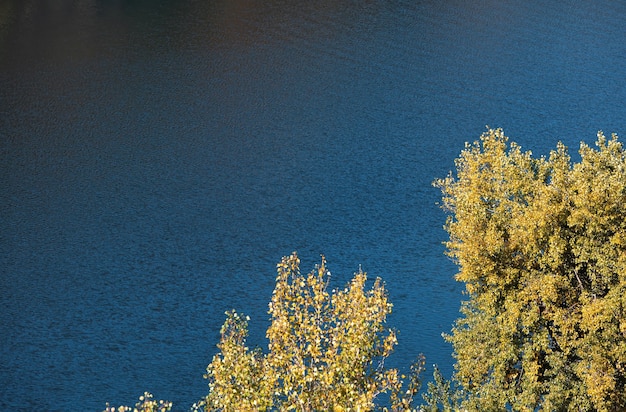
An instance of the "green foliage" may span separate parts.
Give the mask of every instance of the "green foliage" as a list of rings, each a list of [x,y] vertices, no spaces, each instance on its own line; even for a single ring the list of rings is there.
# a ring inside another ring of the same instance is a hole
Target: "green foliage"
[[[270,409],[307,411],[328,410],[373,410],[377,396],[385,392],[390,393],[393,411],[409,409],[414,395],[419,389],[419,374],[423,362],[416,365],[406,391],[402,392],[403,382],[396,369],[386,369],[384,363],[397,342],[395,333],[383,327],[392,307],[382,282],[377,278],[370,290],[365,290],[366,274],[360,270],[344,290],[328,292],[330,276],[325,260],[306,276],[300,274],[299,267],[300,261],[295,253],[279,262],[275,288],[270,305],[271,324],[267,331],[270,351],[265,355],[259,350],[251,350],[246,346],[247,322],[235,312],[229,312],[223,328],[218,353],[206,370],[210,391],[203,403],[205,410],[266,410]]]
[[[443,193],[444,206],[451,214],[445,226],[451,237],[447,243],[448,253],[459,265],[457,279],[465,284],[468,299],[462,306],[463,317],[458,320],[448,340],[453,344],[457,363],[455,377],[465,390],[464,407],[470,410],[573,410],[626,411],[626,155],[616,136],[609,139],[599,132],[595,149],[581,143],[579,163],[572,163],[565,146],[560,143],[548,158],[535,158],[507,139],[500,129],[485,132],[478,142],[467,145],[456,162],[457,175],[436,181]]]
[[[434,379],[433,381],[428,383],[428,391],[422,395],[426,403],[426,404],[421,407],[420,412],[452,412],[460,410],[463,396],[462,391],[454,386],[454,382],[445,380],[439,369],[435,366],[433,375]]]

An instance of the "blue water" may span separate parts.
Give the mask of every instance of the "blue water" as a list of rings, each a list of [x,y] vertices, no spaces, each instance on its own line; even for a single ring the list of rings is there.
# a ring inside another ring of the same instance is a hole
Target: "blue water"
[[[36,1],[0,0],[0,410],[103,410],[105,401],[131,404],[145,389],[185,410],[208,391],[202,375],[215,352],[225,311],[234,308],[252,317],[250,345],[263,345],[277,261],[297,249],[306,272],[325,254],[337,286],[342,286],[359,267],[385,280],[395,307],[388,324],[400,330],[399,343],[391,364],[405,368],[420,353],[450,376],[452,369],[451,347],[441,338],[458,315],[462,286],[454,281],[455,267],[443,254],[445,214],[438,208],[439,193],[430,182],[447,174],[465,141],[475,140],[489,126],[502,127],[510,137],[538,155],[546,154],[561,139],[575,152],[580,140],[593,142],[597,131],[624,133],[626,129],[626,5],[608,1],[486,1],[482,2],[378,1]]]

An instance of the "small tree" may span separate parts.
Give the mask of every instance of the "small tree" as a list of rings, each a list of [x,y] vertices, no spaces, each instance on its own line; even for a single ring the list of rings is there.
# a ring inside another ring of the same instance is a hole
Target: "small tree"
[[[301,275],[299,269],[300,260],[295,253],[279,262],[275,288],[270,305],[271,324],[267,331],[270,351],[265,355],[259,350],[251,350],[246,346],[247,320],[233,312],[228,312],[219,346],[220,351],[206,369],[210,391],[203,404],[206,410],[242,410],[293,409],[301,411],[332,410],[373,410],[379,394],[389,392],[393,410],[409,409],[413,396],[419,389],[419,373],[424,362],[417,362],[406,391],[402,393],[402,380],[396,369],[387,369],[384,364],[397,342],[395,332],[385,329],[384,324],[392,308],[382,281],[376,279],[371,290],[365,290],[366,274],[360,270],[345,289],[338,291],[328,291],[330,276],[325,260],[306,276]]]
[[[572,164],[565,146],[561,144],[546,158],[535,158],[507,139],[500,129],[486,132],[479,141],[467,146],[456,162],[457,174],[435,182],[443,191],[444,206],[451,214],[445,226],[451,237],[447,243],[448,253],[459,265],[457,279],[465,283],[468,300],[462,307],[462,315],[448,339],[454,346],[456,361],[456,378],[467,393],[464,406],[471,410],[575,410],[626,411],[626,155],[616,136],[608,140],[599,132],[595,150],[581,143],[579,163]]]

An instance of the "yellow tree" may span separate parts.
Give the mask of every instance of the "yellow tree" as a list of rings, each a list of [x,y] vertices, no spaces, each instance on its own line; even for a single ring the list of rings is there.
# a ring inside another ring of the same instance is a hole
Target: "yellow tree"
[[[434,183],[442,189],[444,206],[450,213],[446,226],[450,238],[447,244],[448,253],[459,265],[457,279],[465,284],[468,300],[462,305],[462,315],[448,338],[453,344],[456,360],[455,378],[467,393],[463,406],[471,410],[535,410],[626,411],[626,155],[616,136],[609,139],[599,132],[595,149],[581,143],[579,162],[573,164],[565,146],[559,143],[549,157],[533,158],[530,152],[524,152],[499,130],[487,130],[476,143],[466,145],[456,163],[456,173]]]
[[[323,257],[320,265],[306,275],[300,274],[298,257],[295,253],[279,262],[275,288],[270,305],[271,324],[267,331],[269,353],[264,354],[259,350],[251,350],[246,346],[247,320],[233,312],[228,312],[219,346],[220,352],[213,359],[207,370],[210,391],[203,403],[205,410],[291,410],[306,411],[329,410],[373,410],[379,394],[389,392],[393,411],[409,409],[413,397],[419,388],[419,373],[423,364],[421,360],[416,365],[406,391],[402,392],[402,380],[396,369],[387,369],[384,364],[396,343],[396,333],[383,327],[392,307],[381,279],[375,280],[371,289],[365,290],[366,274],[360,270],[344,290],[328,291],[330,275]]]

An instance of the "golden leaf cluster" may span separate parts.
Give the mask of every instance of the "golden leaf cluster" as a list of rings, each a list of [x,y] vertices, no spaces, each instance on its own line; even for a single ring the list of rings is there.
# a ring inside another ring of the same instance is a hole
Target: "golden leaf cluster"
[[[328,291],[330,278],[325,259],[310,273],[303,275],[299,271],[300,260],[295,252],[277,264],[276,286],[269,306],[271,324],[266,332],[269,343],[267,355],[259,349],[251,350],[246,346],[247,320],[234,311],[228,312],[217,354],[207,368],[210,392],[203,403],[205,410],[241,411],[246,410],[348,411],[373,410],[379,393],[390,393],[392,410],[409,410],[413,395],[419,390],[418,369],[408,385],[408,390],[403,391],[403,382],[396,369],[386,369],[384,363],[397,343],[396,334],[384,327],[387,315],[391,313],[392,307],[381,279],[375,280],[371,289],[365,289],[367,275],[360,270],[344,290]]]
[[[463,315],[448,338],[455,348],[456,378],[468,393],[464,406],[471,410],[573,410],[626,411],[626,154],[616,135],[609,139],[599,132],[595,149],[581,143],[579,162],[573,163],[565,146],[561,144],[547,157],[536,158],[509,140],[500,129],[489,129],[477,142],[467,145],[456,162],[457,173],[434,183],[443,191],[444,207],[451,213],[446,225],[450,238],[447,244],[448,253],[459,265],[457,279],[465,283],[468,299],[461,308]]]

